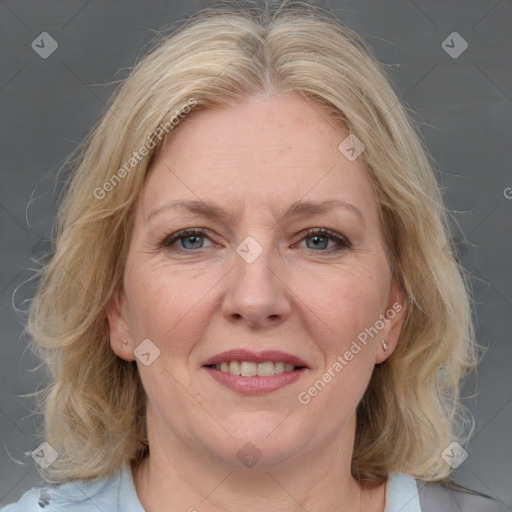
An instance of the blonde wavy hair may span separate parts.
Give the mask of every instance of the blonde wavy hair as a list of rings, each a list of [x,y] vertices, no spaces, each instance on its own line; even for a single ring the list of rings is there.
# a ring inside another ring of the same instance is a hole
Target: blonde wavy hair
[[[51,383],[41,394],[39,405],[44,415],[44,437],[59,453],[58,459],[41,473],[48,484],[107,476],[129,461],[139,461],[149,454],[145,418],[146,397],[135,363],[122,360],[111,350],[106,312],[115,291],[122,287],[123,272],[131,233],[133,208],[155,156],[163,142],[154,132],[193,99],[193,110],[221,108],[257,94],[291,93],[326,105],[343,127],[362,141],[367,149],[360,156],[377,194],[381,223],[393,277],[402,286],[406,297],[404,321],[396,351],[383,364],[377,365],[359,407],[351,473],[360,483],[380,481],[393,470],[427,481],[445,481],[452,470],[440,454],[452,442],[466,443],[474,429],[460,400],[461,380],[479,362],[479,348],[474,339],[468,279],[451,248],[449,218],[433,170],[432,159],[412,118],[399,100],[384,69],[361,38],[328,12],[301,2],[286,2],[271,12],[225,4],[201,10],[183,22],[169,35],[163,35],[117,90],[102,117],[71,159],[71,170],[54,227],[52,255],[41,268],[38,289],[29,309],[27,328],[37,352],[49,370]],[[112,178],[150,139],[155,145],[114,183]],[[107,193],[94,193],[110,182]]]

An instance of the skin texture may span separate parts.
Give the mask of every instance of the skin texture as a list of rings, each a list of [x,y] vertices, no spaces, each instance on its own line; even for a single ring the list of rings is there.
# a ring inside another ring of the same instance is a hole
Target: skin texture
[[[148,367],[136,360],[148,399],[147,419],[151,456],[134,470],[137,493],[146,510],[188,510],[291,511],[374,510],[384,510],[385,482],[371,489],[361,488],[349,473],[355,429],[355,410],[365,391],[375,364],[383,362],[396,347],[404,313],[396,315],[306,406],[296,399],[325,373],[365,328],[369,328],[396,302],[404,303],[400,289],[393,283],[382,240],[375,195],[360,158],[350,162],[337,148],[348,134],[322,105],[296,95],[252,96],[239,105],[192,113],[174,130],[153,165],[135,209],[134,227],[126,264],[123,289],[115,297],[108,312],[112,349],[122,359],[135,360],[134,349],[147,338],[160,349],[160,355]],[[202,366],[207,359],[223,351],[242,348],[256,351],[279,350],[301,357],[309,367],[299,380],[272,393],[255,396],[242,395],[217,383]],[[360,210],[362,219],[349,208],[335,208],[322,214],[276,219],[295,201],[325,202],[333,199],[346,201]],[[208,218],[179,209],[165,208],[150,214],[164,205],[180,198],[216,203],[233,216],[221,219]],[[249,264],[235,250],[250,235],[264,251]],[[242,464],[236,453],[250,441],[262,457],[252,469]],[[350,247],[338,246],[337,241],[303,233],[307,228],[325,228],[350,241]],[[207,235],[185,236],[165,248],[161,241],[184,228],[205,228]],[[389,344],[388,354],[384,354],[381,339]]]

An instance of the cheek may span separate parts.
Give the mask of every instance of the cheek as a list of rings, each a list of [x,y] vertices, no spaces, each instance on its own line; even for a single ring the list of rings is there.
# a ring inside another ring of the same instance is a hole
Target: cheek
[[[386,274],[375,265],[370,267],[354,266],[337,270],[336,274],[310,282],[304,283],[303,288],[304,303],[312,313],[307,318],[316,325],[311,327],[311,332],[319,334],[317,341],[331,358],[334,354],[338,355],[348,349],[357,336],[375,324],[384,309],[387,302],[387,285]]]
[[[153,265],[134,261],[127,268],[125,283],[126,292],[129,299],[130,328],[136,337],[142,339],[149,338],[162,350],[168,351],[171,345],[173,355],[188,349],[195,335],[201,328],[201,322],[209,320],[204,310],[208,301],[207,291],[213,288],[218,279],[207,273],[200,277],[180,270],[173,269],[167,264],[158,263]]]
[[[341,272],[338,278],[324,281],[323,293],[309,294],[307,308],[315,314],[308,314],[308,329],[316,346],[323,355],[323,363],[314,372],[299,398],[300,404],[310,400],[316,410],[328,410],[342,422],[348,413],[356,408],[361,399],[368,384],[375,365],[376,337],[372,338],[365,330],[374,325],[381,313],[384,296],[382,283],[378,283],[373,279],[364,279],[364,273]]]
[[[325,359],[325,368],[321,369],[320,383],[317,379],[312,393],[320,394],[317,406],[323,404],[330,409],[340,411],[353,410],[361,399],[368,384],[375,365],[375,355],[380,338],[375,327],[381,313],[384,313],[388,298],[389,270],[386,264],[373,263],[372,265],[347,268],[338,274],[338,279],[323,283],[328,291],[324,296],[322,307],[326,312],[322,318],[330,328],[328,337],[318,338],[317,343],[323,351]],[[327,393],[322,391],[328,387]],[[321,294],[315,300],[320,300]]]

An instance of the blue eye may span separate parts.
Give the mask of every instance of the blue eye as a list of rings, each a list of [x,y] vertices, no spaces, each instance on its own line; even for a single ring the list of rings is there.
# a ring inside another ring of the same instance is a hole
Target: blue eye
[[[335,247],[330,249],[335,251],[350,248],[351,246],[350,242],[344,237],[338,235],[324,228],[317,228],[315,229],[308,229],[306,232],[306,236],[302,239],[306,240],[310,239],[314,240],[312,246],[308,246],[308,248],[318,252],[318,249],[326,249],[329,241],[335,241]],[[329,251],[319,251],[322,252],[331,252]]]
[[[179,240],[181,243],[181,247],[175,248],[178,250],[183,250],[187,251],[195,249],[203,249],[203,241],[200,239],[206,237],[205,231],[197,229],[192,230],[183,230],[173,234],[169,236],[162,242],[162,246],[166,248],[170,249],[173,244]]]
[[[308,244],[306,248],[316,252],[324,252],[328,253],[343,250],[351,247],[351,243],[344,237],[324,228],[307,229],[301,240],[312,240],[312,244]],[[187,229],[179,231],[166,237],[160,244],[165,249],[174,251],[189,252],[205,248],[204,243],[204,239],[209,239],[206,230],[198,228],[199,229]],[[329,241],[334,242],[334,247],[328,248]],[[180,246],[173,247],[179,240]]]

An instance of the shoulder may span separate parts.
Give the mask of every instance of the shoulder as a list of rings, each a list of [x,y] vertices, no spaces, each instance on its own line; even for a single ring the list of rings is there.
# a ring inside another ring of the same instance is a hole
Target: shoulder
[[[1,512],[60,512],[66,510],[73,510],[73,512],[96,512],[100,510],[104,512],[116,512],[121,509],[125,512],[144,512],[137,498],[133,484],[129,467],[125,466],[110,477],[91,481],[72,481],[64,484],[31,489],[23,494],[20,500],[1,509]]]
[[[466,512],[511,512],[507,506],[489,496],[469,490],[455,484],[447,485],[436,483],[428,483],[421,481],[417,481],[418,493],[422,512],[457,512],[461,511]]]

